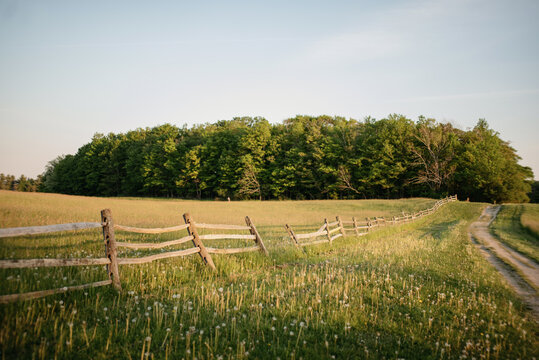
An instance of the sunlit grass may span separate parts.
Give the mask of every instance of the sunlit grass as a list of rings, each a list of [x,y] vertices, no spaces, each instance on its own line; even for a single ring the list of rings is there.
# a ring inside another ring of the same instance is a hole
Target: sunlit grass
[[[524,228],[527,230],[539,240],[539,204],[523,204],[523,211],[521,215],[521,222]]]
[[[38,216],[48,216],[48,220],[40,224],[74,221],[98,221],[94,212],[109,206],[126,225],[169,226],[177,223],[183,212],[190,211],[198,221],[242,224],[244,214],[253,217],[270,253],[269,258],[257,253],[233,255],[213,255],[218,271],[213,272],[203,265],[198,255],[159,261],[150,264],[120,266],[123,293],[118,294],[109,287],[52,296],[38,300],[1,305],[0,349],[3,358],[50,358],[207,359],[266,358],[272,359],[355,358],[490,358],[523,359],[538,356],[537,326],[501,277],[477,252],[466,236],[467,226],[480,215],[482,204],[449,203],[437,212],[414,223],[381,229],[366,236],[340,238],[329,244],[306,247],[304,252],[291,245],[282,225],[286,223],[319,226],[323,217],[397,216],[402,210],[422,209],[433,204],[433,200],[328,202],[265,202],[227,203],[77,198],[38,194],[25,205],[34,220],[5,218],[18,194],[0,192],[2,221],[16,226],[34,224]],[[100,233],[96,230],[0,240],[1,258],[58,257],[102,257],[104,252]],[[2,294],[51,288],[106,279],[103,267],[5,270],[0,272]],[[178,234],[140,235],[117,232],[121,241],[159,241],[173,239]],[[120,256],[146,255],[145,251],[122,250]],[[210,246],[235,246],[240,243],[219,240]],[[71,211],[56,209],[63,204]],[[226,206],[236,207],[232,213]]]
[[[533,259],[539,263],[539,238],[534,234],[532,229],[536,221],[539,225],[539,206],[528,204],[524,205],[518,204],[508,204],[502,206],[495,220],[492,225],[493,232],[500,240],[512,248]]]

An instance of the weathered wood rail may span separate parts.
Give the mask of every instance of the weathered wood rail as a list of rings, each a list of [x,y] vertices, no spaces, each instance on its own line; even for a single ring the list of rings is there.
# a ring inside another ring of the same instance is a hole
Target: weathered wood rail
[[[309,233],[296,233],[289,224],[285,224],[285,228],[293,244],[300,247],[324,243],[330,243],[339,237],[345,237],[347,232],[351,233],[355,236],[363,236],[380,227],[390,225],[397,225],[413,221],[433,213],[448,202],[457,201],[457,196],[453,195],[437,201],[431,208],[423,210],[413,214],[406,214],[403,212],[401,217],[394,217],[390,220],[387,220],[383,217],[366,218],[365,221],[360,222],[354,217],[348,221],[344,221],[338,215],[335,222],[328,222],[328,219],[324,219],[324,224],[316,231]],[[315,239],[310,241],[300,241],[304,239]],[[352,227],[347,227],[344,225],[352,225]]]
[[[105,258],[27,259],[0,260],[0,269],[6,269],[44,267],[62,267],[106,265],[107,269],[108,280],[100,281],[87,284],[16,294],[4,295],[0,296],[0,303],[4,303],[21,300],[33,299],[64,292],[101,286],[112,285],[116,290],[121,290],[121,285],[119,265],[133,265],[149,263],[158,260],[199,254],[204,263],[214,270],[216,269],[210,254],[233,254],[259,251],[267,256],[268,252],[254,224],[248,216],[245,219],[246,225],[214,224],[196,223],[188,212],[182,216],[186,224],[163,228],[141,228],[115,224],[110,209],[101,210],[101,223],[79,223],[0,229],[0,237],[12,237],[41,234],[63,231],[71,231],[87,229],[102,228],[105,247]],[[146,234],[161,234],[187,230],[188,235],[178,239],[155,243],[116,242],[115,230],[123,232]],[[131,258],[118,257],[117,248],[142,249],[160,249],[185,243],[190,241],[194,244],[192,248],[170,251],[141,257]],[[254,246],[231,248],[220,248],[206,247],[202,240],[223,240],[226,239],[253,240]],[[209,234],[199,235],[198,229],[249,231],[249,234]]]

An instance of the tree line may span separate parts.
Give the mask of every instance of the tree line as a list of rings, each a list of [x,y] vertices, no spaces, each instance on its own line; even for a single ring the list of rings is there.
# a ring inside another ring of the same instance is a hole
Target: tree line
[[[261,117],[242,117],[189,127],[166,124],[151,128],[141,128],[125,133],[96,134],[89,143],[79,148],[76,154],[58,157],[49,163],[39,185],[39,191],[94,196],[141,196],[207,199],[343,199],[392,198],[457,194],[461,200],[468,198],[473,201],[522,202],[529,201],[533,174],[530,168],[520,165],[517,152],[481,119],[474,128],[465,131],[432,119],[421,117],[415,122],[401,115],[391,115],[379,121],[368,117],[362,121],[330,116],[297,116],[273,125]]]
[[[0,190],[9,190],[25,192],[35,192],[39,190],[41,181],[41,176],[38,176],[37,179],[28,178],[22,174],[18,179],[13,175],[0,173]]]

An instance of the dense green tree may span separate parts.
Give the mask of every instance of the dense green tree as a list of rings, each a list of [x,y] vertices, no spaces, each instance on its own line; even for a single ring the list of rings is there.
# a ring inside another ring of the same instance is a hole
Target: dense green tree
[[[367,118],[363,121],[327,116],[297,116],[273,125],[263,118],[239,117],[232,120],[180,128],[170,124],[130,131],[125,134],[97,134],[75,154],[59,157],[48,164],[39,187],[40,191],[106,196],[151,196],[192,198],[281,199],[365,198],[391,198],[411,196],[440,196],[456,192],[460,197],[480,201],[527,201],[533,174],[529,168],[521,166],[516,151],[482,120],[469,132],[421,116],[416,123],[401,115],[394,114],[380,120]],[[1,188],[32,188],[26,179],[0,177]]]
[[[532,203],[539,203],[539,181],[533,181],[533,182],[531,185],[531,191],[528,196],[529,196],[531,204]]]
[[[529,200],[527,195],[531,189],[530,182],[533,177],[531,170],[518,164],[519,158],[514,149],[506,142],[500,139],[498,133],[489,128],[486,120],[480,119],[472,131],[465,133],[463,137],[463,147],[458,159],[455,177],[456,189],[461,198],[469,198],[475,201],[506,202],[524,202]]]

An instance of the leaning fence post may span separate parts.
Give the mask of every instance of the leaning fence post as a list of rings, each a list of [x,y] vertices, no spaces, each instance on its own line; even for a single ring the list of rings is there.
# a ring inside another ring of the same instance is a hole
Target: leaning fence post
[[[340,217],[341,216],[336,216],[336,220],[338,221],[338,224],[340,228],[340,231],[343,237],[345,237],[346,236],[344,226],[342,221]]]
[[[287,232],[295,245],[297,246],[295,247],[300,247],[299,242],[294,232],[291,227],[287,224],[285,224],[285,228],[287,231]]]
[[[121,290],[121,285],[118,266],[117,255],[117,251],[115,237],[113,220],[112,215],[110,209],[105,209],[101,211],[101,221],[102,225],[106,256],[110,260],[110,264],[107,264],[107,272],[109,277],[112,281],[112,284],[115,289],[119,291]]]
[[[263,252],[266,256],[270,256],[263,242],[261,237],[258,232],[255,226],[252,222],[248,216],[246,216],[245,219],[246,223],[250,228],[250,233],[255,236],[255,242],[260,248],[261,252]]]
[[[327,236],[330,243],[332,241],[331,238],[329,223],[327,218],[324,219],[324,220],[327,233]]]
[[[199,255],[200,255],[205,264],[207,264],[212,270],[216,270],[216,268],[211,257],[210,253],[209,253],[200,239],[197,231],[195,223],[192,219],[189,213],[185,213],[183,216],[185,223],[188,224],[188,228],[187,228],[189,235],[193,237],[192,241],[194,245],[200,249]]]
[[[354,228],[356,235],[357,236],[359,236],[358,225],[357,226],[357,221],[355,217],[352,217]]]

